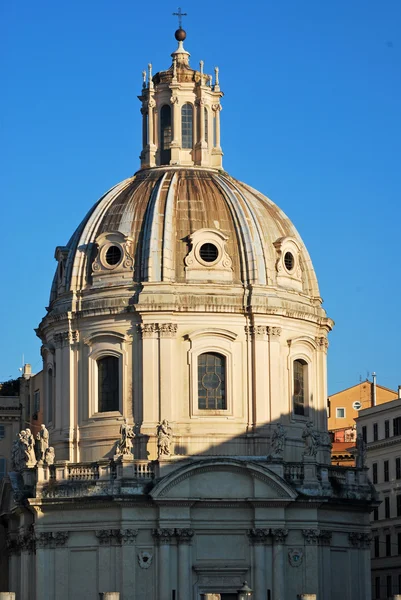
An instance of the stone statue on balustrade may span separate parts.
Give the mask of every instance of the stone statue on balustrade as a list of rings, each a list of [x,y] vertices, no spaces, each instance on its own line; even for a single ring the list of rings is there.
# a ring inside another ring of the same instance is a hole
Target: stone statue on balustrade
[[[45,425],[43,423],[40,430],[36,436],[36,457],[38,462],[42,462],[44,460],[46,452],[49,446],[49,433]]]
[[[366,443],[363,438],[362,434],[358,434],[357,436],[356,443],[356,452],[355,450],[356,458],[356,467],[359,468],[364,468],[366,463],[366,459],[367,447]]]
[[[46,448],[44,456],[44,463],[49,466],[53,465],[55,460],[55,453],[54,448],[50,446],[51,447]]]
[[[123,422],[120,427],[120,439],[117,443],[116,456],[133,457],[132,449],[133,447],[133,443],[132,441],[135,437],[134,426],[129,426],[125,417]]]
[[[286,438],[286,434],[284,426],[280,423],[277,423],[272,435],[271,440],[271,452],[270,457],[276,459],[282,459],[283,455]]]
[[[37,439],[38,457],[35,453],[35,440],[31,431],[28,427],[17,434],[16,439],[13,443],[11,454],[12,471],[21,471],[26,468],[33,468],[39,463],[54,464],[54,449],[49,447],[49,434],[44,424],[41,428],[37,435]],[[51,450],[50,455],[48,450]]]
[[[158,453],[158,458],[165,456],[171,456],[171,451],[170,447],[171,443],[172,435],[171,429],[167,420],[163,419],[157,428],[157,435],[158,439],[157,443]]]
[[[320,437],[318,432],[314,428],[313,423],[314,422],[310,421],[306,423],[304,430],[302,434],[302,438],[304,441],[305,446],[303,454],[304,457],[316,457],[320,444]]]

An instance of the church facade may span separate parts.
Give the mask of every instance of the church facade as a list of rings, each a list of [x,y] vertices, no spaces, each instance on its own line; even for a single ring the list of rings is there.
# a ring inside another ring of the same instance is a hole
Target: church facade
[[[326,374],[327,336],[333,324],[322,307],[317,280],[306,247],[288,217],[267,197],[223,171],[220,138],[221,93],[218,68],[212,76],[190,66],[183,29],[175,32],[178,46],[169,69],[153,74],[150,64],[140,93],[143,133],[140,171],[105,194],[88,213],[67,244],[56,248],[57,267],[48,310],[37,331],[42,343],[45,433],[40,440],[39,455],[33,456],[29,434],[22,432],[13,447],[13,470],[1,487],[2,522],[7,531],[9,576],[8,586],[18,600],[96,600],[101,592],[119,592],[122,600],[189,600],[234,598],[246,579],[256,600],[294,600],[301,594],[316,594],[319,600],[365,600],[370,597],[370,511],[376,500],[363,463],[363,447],[357,468],[331,467],[326,408]]]

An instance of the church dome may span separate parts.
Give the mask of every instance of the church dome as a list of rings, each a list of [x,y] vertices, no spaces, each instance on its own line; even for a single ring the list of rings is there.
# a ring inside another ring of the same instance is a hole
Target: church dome
[[[221,170],[191,167],[183,168],[166,166],[140,170],[132,177],[116,185],[96,203],[76,230],[66,248],[58,248],[56,254],[60,263],[52,289],[51,304],[61,295],[66,300],[65,293],[88,290],[147,282],[167,282],[181,284],[201,283],[264,286],[285,292],[319,299],[319,292],[316,277],[307,251],[294,226],[285,214],[267,197]]]

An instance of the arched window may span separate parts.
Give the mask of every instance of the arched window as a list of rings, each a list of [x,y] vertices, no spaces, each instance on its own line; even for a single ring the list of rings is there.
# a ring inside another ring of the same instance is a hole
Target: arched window
[[[171,158],[171,149],[170,149],[172,138],[171,113],[171,108],[169,105],[165,105],[161,108],[160,115],[160,143],[161,155],[160,157],[162,165],[169,165]]]
[[[193,113],[192,104],[187,103],[182,106],[181,113],[182,137],[182,148],[191,149],[193,148]]]
[[[119,410],[119,361],[117,357],[111,356],[107,356],[97,360],[98,376],[98,412],[116,411]]]
[[[293,406],[294,414],[299,415],[305,415],[306,386],[307,384],[307,364],[303,359],[298,359],[293,362]]]
[[[226,361],[225,357],[217,353],[212,352],[199,355],[198,360],[198,408],[202,410],[224,410],[227,408],[226,395]]]
[[[204,135],[206,144],[208,144],[208,129],[209,131],[208,122],[208,111],[206,107],[204,107]]]

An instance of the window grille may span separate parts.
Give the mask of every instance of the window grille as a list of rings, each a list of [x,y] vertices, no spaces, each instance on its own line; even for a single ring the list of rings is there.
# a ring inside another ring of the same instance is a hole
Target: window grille
[[[224,356],[216,353],[203,353],[198,358],[198,408],[202,410],[224,410],[227,408],[226,399],[226,360]]]
[[[182,106],[181,113],[182,139],[182,148],[189,149],[193,149],[193,113],[192,104],[187,103]]]

